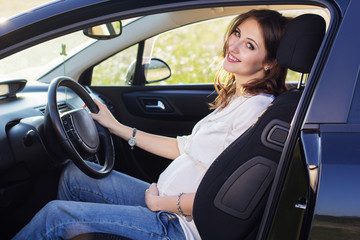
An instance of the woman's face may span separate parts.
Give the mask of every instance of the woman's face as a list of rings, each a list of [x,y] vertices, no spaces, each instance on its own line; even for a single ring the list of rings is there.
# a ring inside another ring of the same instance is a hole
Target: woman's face
[[[246,83],[246,82],[255,78],[260,78],[264,77],[265,73],[264,69],[265,65],[265,58],[267,53],[261,27],[255,19],[249,18],[239,25],[233,33],[229,37],[227,41],[227,50],[224,63],[223,64],[223,68],[228,72],[235,74],[236,81],[241,81],[238,83],[242,84]]]

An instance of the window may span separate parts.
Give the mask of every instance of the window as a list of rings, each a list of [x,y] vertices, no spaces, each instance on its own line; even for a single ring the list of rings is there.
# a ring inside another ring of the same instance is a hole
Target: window
[[[168,84],[188,84],[213,83],[214,81],[215,74],[221,61],[220,58],[223,44],[224,36],[226,29],[233,17],[228,17],[226,18],[203,22],[183,27],[160,35],[156,39],[153,48],[152,57],[158,58],[166,62],[171,68],[172,75],[168,80],[157,83],[161,85]]]
[[[172,84],[190,84],[213,83],[214,81],[216,72],[222,62],[221,57],[225,33],[231,21],[235,16],[223,18],[194,24],[171,31],[167,32],[156,37],[153,47],[151,56],[165,61],[171,67],[172,76],[165,81],[158,82],[159,85]],[[288,71],[287,81],[297,82],[298,78],[298,73],[292,71]]]
[[[134,45],[114,55],[95,66],[93,70],[92,81],[92,85],[98,85],[124,86],[128,85],[128,70],[136,60],[138,45]]]
[[[96,41],[85,36],[82,31],[79,31],[61,36],[44,42],[25,49],[0,60],[0,78],[4,80],[11,79],[26,79],[29,81],[34,82],[45,76],[55,68],[58,67],[61,69],[62,75],[67,75],[67,67],[66,60],[71,58],[94,43]],[[44,82],[50,81],[51,79],[45,77]]]
[[[148,64],[145,68],[148,85],[168,85],[191,84],[213,83],[218,69],[222,62],[221,57],[225,33],[230,23],[235,16],[222,18],[201,22],[178,28],[155,36],[146,40],[144,46],[143,59],[142,64]],[[137,55],[138,44],[137,44],[110,57],[94,67],[92,78],[92,85],[130,86],[131,82],[130,70],[134,65]],[[287,80],[296,82],[298,78],[296,72],[289,71]],[[149,63],[150,59],[156,59],[157,64],[164,62],[159,69]],[[167,78],[168,69],[165,68],[167,63],[171,71],[171,76]],[[151,65],[152,72],[150,77],[148,69],[149,65]]]

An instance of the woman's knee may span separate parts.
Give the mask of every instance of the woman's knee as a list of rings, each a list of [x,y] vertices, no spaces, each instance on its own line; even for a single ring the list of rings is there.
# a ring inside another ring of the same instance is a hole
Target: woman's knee
[[[37,218],[40,219],[48,224],[50,224],[55,220],[60,218],[59,214],[69,212],[66,208],[70,205],[66,203],[68,202],[67,201],[57,200],[53,200],[45,205],[37,214]]]
[[[81,180],[83,173],[78,169],[74,163],[70,162],[64,167],[64,168],[61,175],[59,180],[58,193],[58,199],[63,200],[71,200],[70,195],[72,186],[78,182],[81,182]]]

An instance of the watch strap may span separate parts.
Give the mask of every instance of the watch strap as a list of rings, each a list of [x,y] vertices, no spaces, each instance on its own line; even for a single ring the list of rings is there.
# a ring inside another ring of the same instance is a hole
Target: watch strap
[[[131,137],[128,141],[128,143],[130,146],[133,151],[134,146],[136,145],[136,141],[135,137],[137,129],[135,128],[133,128],[133,132]]]

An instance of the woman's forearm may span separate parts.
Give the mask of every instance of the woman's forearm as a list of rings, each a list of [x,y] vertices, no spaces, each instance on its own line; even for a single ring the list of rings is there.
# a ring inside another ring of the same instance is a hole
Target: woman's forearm
[[[152,196],[147,198],[148,199],[147,204],[148,208],[153,211],[168,211],[176,213],[180,215],[182,214],[179,211],[178,204],[178,200],[179,196]],[[192,215],[195,193],[189,193],[187,194],[182,194],[179,202],[180,208],[183,214],[189,216],[187,215]]]
[[[177,139],[173,138],[165,137],[147,133],[137,130],[135,138],[136,140],[136,146],[154,154],[170,159],[174,159],[180,155],[177,143]],[[97,114],[93,113],[90,113],[94,120],[98,121],[100,124],[109,129],[110,132],[122,138],[126,141],[132,137],[133,133],[133,129],[118,122],[103,103],[98,102],[100,101],[95,100],[95,101],[99,108],[99,112]]]
[[[180,155],[177,143],[177,139],[175,138],[166,137],[147,133],[137,129],[135,137],[136,141],[136,146],[144,150],[162,157],[170,159],[175,159]],[[118,123],[109,130],[114,134],[122,138],[127,141],[132,136],[133,132],[133,128]]]

